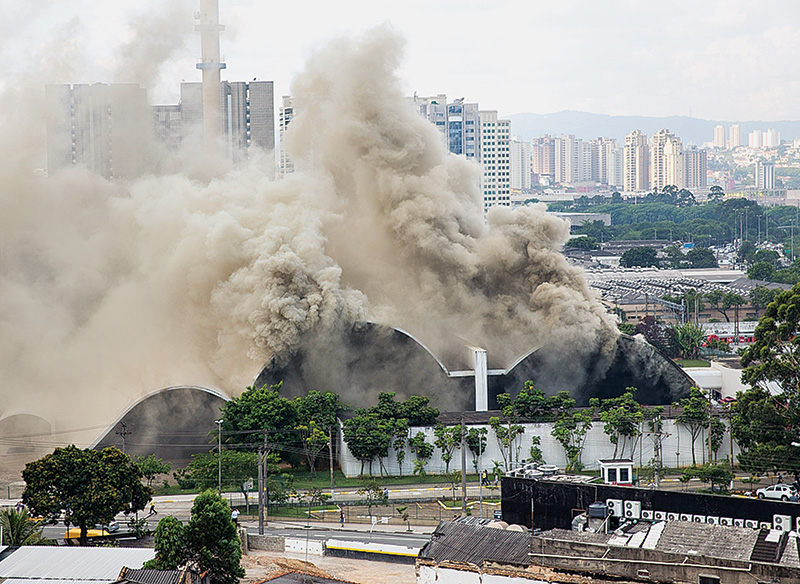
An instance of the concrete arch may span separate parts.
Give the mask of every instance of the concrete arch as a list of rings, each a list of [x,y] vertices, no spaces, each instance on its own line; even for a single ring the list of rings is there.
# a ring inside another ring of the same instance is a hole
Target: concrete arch
[[[194,385],[181,385],[161,388],[139,398],[124,410],[92,444],[95,449],[111,446],[124,447],[127,454],[144,456],[150,454],[171,462],[184,464],[192,454],[210,449],[209,433],[215,428],[213,421],[219,417],[221,408],[230,398],[218,389]]]

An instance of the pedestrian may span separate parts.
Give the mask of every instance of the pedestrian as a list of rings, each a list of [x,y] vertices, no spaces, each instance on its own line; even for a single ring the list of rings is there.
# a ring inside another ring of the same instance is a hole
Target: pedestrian
[[[231,514],[231,517],[234,524],[238,526],[238,517],[240,513],[238,509],[234,508]]]
[[[497,470],[495,470],[494,473],[494,484],[496,487],[499,483],[499,476]]]
[[[24,507],[24,505],[21,500],[16,503],[16,510],[18,513],[21,512]]]
[[[340,524],[340,527],[343,527],[345,518],[344,515],[343,510],[340,510],[339,520]]]
[[[777,483],[779,483],[779,484],[783,482],[783,478],[781,473],[778,473],[777,476]]]
[[[383,494],[384,500],[388,501],[389,495],[389,493],[388,488],[384,488],[384,490]]]
[[[484,469],[481,474],[481,485],[484,486],[488,486],[488,473],[486,469]]]
[[[154,506],[154,503],[151,502],[150,509],[150,514],[153,515],[157,514],[157,512]]]

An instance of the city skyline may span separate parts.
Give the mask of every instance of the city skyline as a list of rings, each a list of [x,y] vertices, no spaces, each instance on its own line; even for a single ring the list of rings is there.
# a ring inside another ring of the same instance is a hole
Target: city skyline
[[[569,109],[611,115],[669,116],[682,114],[704,119],[735,121],[796,119],[800,110],[800,76],[794,64],[800,60],[800,5],[786,0],[770,0],[759,4],[731,1],[707,2],[697,7],[683,0],[662,6],[631,0],[616,8],[580,1],[518,5],[510,1],[492,5],[413,2],[391,7],[357,0],[329,5],[308,1],[293,5],[290,14],[314,15],[310,18],[286,17],[276,20],[273,8],[247,0],[221,0],[220,19],[227,29],[222,34],[222,54],[228,66],[224,76],[228,80],[258,79],[275,81],[275,96],[290,94],[290,83],[312,51],[335,36],[357,36],[388,21],[407,41],[399,73],[409,94],[431,95],[444,91],[506,116],[525,112],[550,113]],[[194,29],[199,0],[183,0],[164,3],[145,0],[126,9],[93,0],[68,0],[64,2],[13,6],[1,51],[12,71],[0,85],[8,90],[17,79],[36,77],[47,83],[134,82],[148,87],[150,103],[176,103],[181,80],[198,81],[199,37]]]

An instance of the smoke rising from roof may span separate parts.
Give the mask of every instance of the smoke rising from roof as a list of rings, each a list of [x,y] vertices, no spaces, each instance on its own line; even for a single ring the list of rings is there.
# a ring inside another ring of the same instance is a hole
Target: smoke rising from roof
[[[466,357],[458,338],[489,349],[490,366],[504,366],[535,346],[552,345],[569,358],[577,376],[583,375],[582,356],[613,355],[617,335],[614,323],[589,290],[579,270],[569,266],[559,251],[569,234],[565,222],[545,215],[542,207],[492,209],[483,221],[478,167],[447,152],[437,129],[411,109],[396,73],[404,43],[390,27],[380,27],[358,39],[337,39],[314,55],[292,88],[297,114],[289,130],[292,154],[304,170],[277,182],[272,179],[271,152],[229,169],[191,145],[160,166],[160,173],[131,182],[109,183],[79,167],[45,178],[33,171],[41,152],[28,147],[36,117],[18,119],[2,137],[0,171],[4,191],[0,203],[0,366],[3,377],[0,412],[33,412],[72,428],[77,417],[108,420],[141,395],[163,386],[196,384],[238,394],[269,360],[285,361],[304,344],[320,347],[337,342],[354,324],[369,320],[401,327],[419,337],[451,367],[463,365]],[[42,108],[14,109],[25,92],[4,93],[0,110],[37,114]],[[348,402],[347,387],[329,387],[336,391]]]

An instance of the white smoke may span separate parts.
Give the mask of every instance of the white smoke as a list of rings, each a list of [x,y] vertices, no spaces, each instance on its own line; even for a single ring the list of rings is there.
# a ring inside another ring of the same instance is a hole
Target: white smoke
[[[355,323],[369,319],[410,330],[445,359],[458,360],[458,337],[486,347],[501,365],[537,345],[553,344],[569,352],[577,372],[581,357],[612,352],[617,330],[576,269],[569,266],[559,251],[569,234],[565,222],[545,215],[542,208],[491,209],[484,224],[476,166],[448,153],[437,130],[413,111],[396,76],[403,41],[387,26],[355,39],[339,39],[315,54],[292,88],[298,114],[291,127],[293,154],[304,171],[281,181],[272,181],[272,165],[259,155],[240,167],[225,169],[195,156],[190,168],[128,182],[109,183],[80,168],[43,178],[33,170],[42,152],[29,148],[36,117],[18,119],[0,139],[2,194],[0,203],[0,366],[3,376],[0,415],[33,412],[66,427],[80,427],[79,418],[107,422],[138,397],[160,387],[181,384],[206,385],[235,395],[249,384],[267,360],[288,360],[309,333],[335,341]],[[0,105],[15,108],[25,92],[5,93]],[[184,151],[160,167],[163,173],[189,159]],[[35,115],[38,108],[3,109]]]

